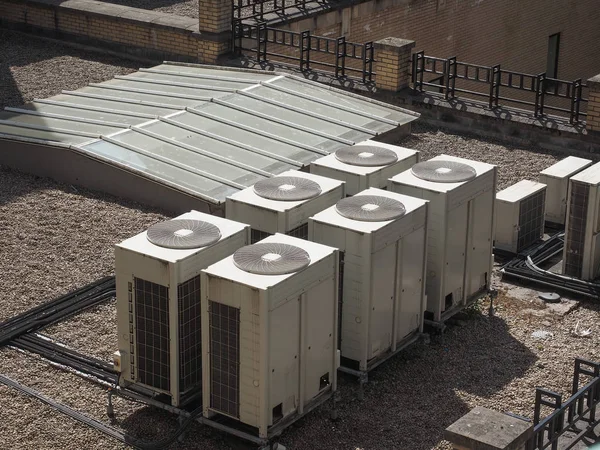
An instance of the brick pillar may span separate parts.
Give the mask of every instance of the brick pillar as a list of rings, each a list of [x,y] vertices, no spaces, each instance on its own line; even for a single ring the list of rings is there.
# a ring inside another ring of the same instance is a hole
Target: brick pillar
[[[204,63],[213,64],[217,62],[217,58],[221,55],[229,52],[231,48],[232,4],[232,0],[199,0],[199,25],[200,39],[198,45],[198,56],[199,62]]]
[[[388,37],[374,43],[376,66],[376,85],[378,89],[396,92],[408,86],[410,81],[411,73],[411,54],[412,50],[415,46],[415,42],[411,40],[407,40],[398,38]]]
[[[596,76],[587,80],[588,89],[589,89],[587,112],[587,122],[586,129],[600,134],[600,75],[596,75]]]

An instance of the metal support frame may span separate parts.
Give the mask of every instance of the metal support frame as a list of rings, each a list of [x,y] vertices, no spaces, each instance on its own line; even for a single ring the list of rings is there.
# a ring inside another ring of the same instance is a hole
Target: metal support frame
[[[501,65],[492,66],[489,77],[490,85],[489,108],[492,109],[498,106],[499,98],[499,91],[501,83]]]
[[[342,78],[346,76],[345,73],[346,64],[345,60],[347,52],[346,41],[345,35],[337,38],[336,42],[335,51],[335,74],[336,78]]]
[[[311,34],[310,30],[306,30],[300,33],[300,71],[310,71],[310,61],[311,39]]]

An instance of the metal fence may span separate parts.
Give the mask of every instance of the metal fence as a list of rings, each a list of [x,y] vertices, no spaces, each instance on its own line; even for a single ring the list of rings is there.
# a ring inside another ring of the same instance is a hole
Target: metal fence
[[[368,42],[363,44],[348,42],[344,36],[333,38],[312,35],[310,31],[296,32],[267,27],[265,23],[253,24],[244,23],[239,19],[235,19],[233,25],[233,35],[234,49],[236,53],[248,52],[254,54],[258,63],[268,61],[270,57],[281,60],[298,62],[300,70],[305,71],[312,70],[314,66],[333,73],[336,78],[343,78],[349,75],[360,77],[363,82],[371,82],[375,74],[373,70],[374,58],[374,49],[373,42]]]
[[[600,422],[600,418],[597,417],[596,409],[600,400],[600,364],[583,359],[577,357],[575,364],[571,397],[563,403],[561,394],[541,388],[536,388],[536,395],[534,415],[534,434],[526,446],[526,450],[543,450],[547,449],[556,450],[560,448],[566,450],[571,449],[586,437]],[[541,418],[542,407],[552,408],[552,412],[544,418]],[[587,383],[581,387],[582,377],[587,377]]]
[[[282,15],[291,12],[289,10],[307,12],[307,4],[313,6],[335,3],[334,0],[324,1],[326,0],[232,0],[233,19],[253,19],[257,21],[263,21],[265,15],[272,13]]]
[[[580,110],[587,103],[587,99],[583,97],[583,90],[588,88],[580,79],[570,81],[551,78],[544,73],[535,75],[502,69],[500,65],[486,66],[457,61],[456,57],[442,58],[427,56],[422,51],[412,55],[412,81],[414,89],[422,91],[425,89],[434,90],[444,94],[445,99],[455,98],[457,92],[479,97],[487,98],[490,109],[496,107],[501,103],[512,103],[532,107],[535,117],[542,116],[548,110],[569,117],[570,123],[579,123],[586,114]],[[525,100],[514,94],[517,90],[531,95],[532,100]],[[567,106],[550,105],[548,99],[561,99]],[[466,87],[487,84],[487,88],[480,91]],[[457,79],[460,85],[457,88]]]

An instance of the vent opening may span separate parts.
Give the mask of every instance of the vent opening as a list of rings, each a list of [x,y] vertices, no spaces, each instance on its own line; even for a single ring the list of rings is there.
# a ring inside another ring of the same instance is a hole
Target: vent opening
[[[286,234],[290,236],[306,240],[308,240],[308,223],[305,223],[291,230],[287,233]]]
[[[519,228],[517,244],[517,252],[519,252],[535,243],[543,237],[544,225],[544,220],[545,190],[539,192],[522,201],[519,208]]]
[[[272,418],[273,424],[277,422],[283,418],[282,402],[272,409]]]
[[[328,372],[320,377],[320,385],[319,390],[322,390],[326,388],[330,385],[329,376],[329,372]]]
[[[255,229],[251,229],[251,244],[254,244],[272,235],[271,234],[271,233]]]
[[[571,181],[571,185],[569,203],[569,215],[565,232],[565,243],[566,251],[564,269],[565,275],[581,278],[583,270],[583,261],[585,246],[585,238],[587,223],[587,215],[589,199],[589,188],[586,184],[574,181]]]
[[[453,298],[453,293],[446,295],[445,300],[445,310],[451,308],[454,303]]]
[[[179,324],[180,383],[179,388],[181,392],[185,392],[192,388],[200,385],[202,380],[202,361],[201,342],[202,338],[201,329],[201,315],[200,276],[195,277],[178,285]]]
[[[344,260],[345,254],[343,251],[339,251],[339,280],[338,303],[338,330],[337,349],[341,351],[342,335],[342,311],[343,307],[344,285]]]

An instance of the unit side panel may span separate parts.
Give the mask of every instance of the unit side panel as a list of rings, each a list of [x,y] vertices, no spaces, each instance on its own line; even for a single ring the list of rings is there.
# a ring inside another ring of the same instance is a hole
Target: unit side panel
[[[399,266],[399,273],[401,274],[399,290],[397,294],[399,298],[398,305],[398,313],[397,320],[398,324],[397,339],[398,342],[411,333],[419,329],[422,320],[421,313],[422,292],[423,284],[422,275],[425,262],[425,256],[423,253],[425,234],[425,227],[421,227],[403,238],[400,245]]]
[[[426,205],[423,205],[422,207],[389,224],[375,233],[373,237],[373,251],[376,252],[393,242],[412,232],[415,229],[424,226],[426,219]]]
[[[192,278],[200,273],[200,271],[217,262],[231,255],[240,248],[248,244],[248,235],[246,230],[226,238],[183,261],[180,266],[180,278],[179,283],[184,282]]]
[[[307,402],[316,396],[320,391],[329,387],[335,379],[337,370],[334,366],[334,356],[337,350],[334,336],[336,324],[335,309],[336,298],[335,293],[335,278],[330,277],[307,291],[305,299],[306,321],[302,330],[305,334],[305,348],[303,349],[305,361],[305,378],[304,395]]]
[[[448,210],[453,209],[457,206],[466,203],[473,198],[485,192],[491,191],[495,193],[495,188],[494,184],[495,176],[495,170],[492,170],[487,173],[476,178],[471,181],[467,182],[448,193]]]
[[[458,304],[463,300],[464,296],[463,288],[465,272],[465,266],[466,258],[465,251],[467,243],[468,207],[468,202],[449,211],[447,223],[447,245],[444,278],[444,289],[441,296],[442,306],[442,310],[446,310],[453,305]]]
[[[352,173],[334,169],[332,168],[314,164],[311,164],[310,169],[310,173],[345,182],[346,195],[354,195],[360,191],[360,176]]]
[[[397,242],[392,242],[387,246],[372,254],[369,323],[368,360],[389,349],[392,343],[394,305],[394,301]]]
[[[338,252],[335,253],[311,265],[307,268],[299,272],[288,278],[283,282],[273,287],[269,291],[269,310],[273,310],[283,303],[290,299],[298,296],[306,289],[321,282],[324,279],[330,278],[334,276],[335,267],[334,262],[334,258],[338,257]]]
[[[364,260],[362,256],[346,251],[344,258],[344,262],[342,312],[341,318],[342,322],[341,331],[341,353],[343,357],[349,358],[357,361],[362,359],[367,337],[363,335],[361,321],[366,320],[363,316],[363,302],[368,302],[368,286],[364,286],[363,279],[364,269]]]
[[[493,209],[493,205],[495,194],[493,191],[488,191],[483,194],[478,196],[472,200],[470,205],[472,218],[470,226],[469,244],[467,248],[468,253],[469,270],[466,276],[466,298],[467,298],[489,287],[492,271],[492,250],[491,245],[492,239]],[[515,203],[515,209],[514,213],[518,219],[519,210],[518,207],[519,203]],[[516,247],[516,236],[515,238],[515,249]],[[497,216],[500,217],[499,211]]]
[[[331,191],[323,194],[302,204],[299,206],[287,211],[287,228],[282,232],[287,232],[307,222],[308,218],[334,205],[343,197],[344,193],[343,185],[341,185]]]
[[[496,218],[495,223],[494,246],[499,249],[514,252],[516,251],[516,246],[518,235],[518,223],[515,219],[515,211],[518,207],[518,203],[504,201],[496,199]]]
[[[284,231],[278,229],[278,216],[277,212],[254,206],[247,203],[241,202],[228,198],[226,201],[226,218],[250,225],[252,229],[258,230],[273,234],[280,231]]]
[[[299,383],[300,317],[299,312],[300,308],[298,300],[293,300],[281,305],[270,313],[269,328],[269,350],[270,354],[269,381],[269,399],[270,403],[268,411],[270,426],[276,421],[296,411],[299,397]]]
[[[582,278],[588,280],[593,280],[600,274],[600,260],[598,250],[599,243],[598,236],[600,229],[599,212],[600,214],[600,203],[599,188],[596,186],[589,186],[589,196],[587,216],[586,235],[585,237],[586,245],[584,252],[584,261],[582,273]]]
[[[444,276],[446,267],[446,255],[447,251],[446,232],[446,225],[447,219],[445,209],[445,196],[441,195],[430,203],[427,237],[427,277],[426,281],[427,311],[432,312],[438,321],[443,307]]]
[[[120,275],[124,280],[128,278],[131,280],[135,277],[150,281],[166,286],[170,286],[170,270],[169,263],[121,248],[117,247],[115,251],[115,271],[118,277]]]
[[[551,222],[564,225],[566,213],[566,207],[568,184],[568,177],[559,178],[541,174],[539,176],[539,182],[543,183],[547,185],[545,220]]]
[[[346,237],[349,232],[342,228],[328,224],[316,221],[312,221],[312,227],[309,225],[309,239],[310,241],[337,248],[341,251],[346,251]]]

